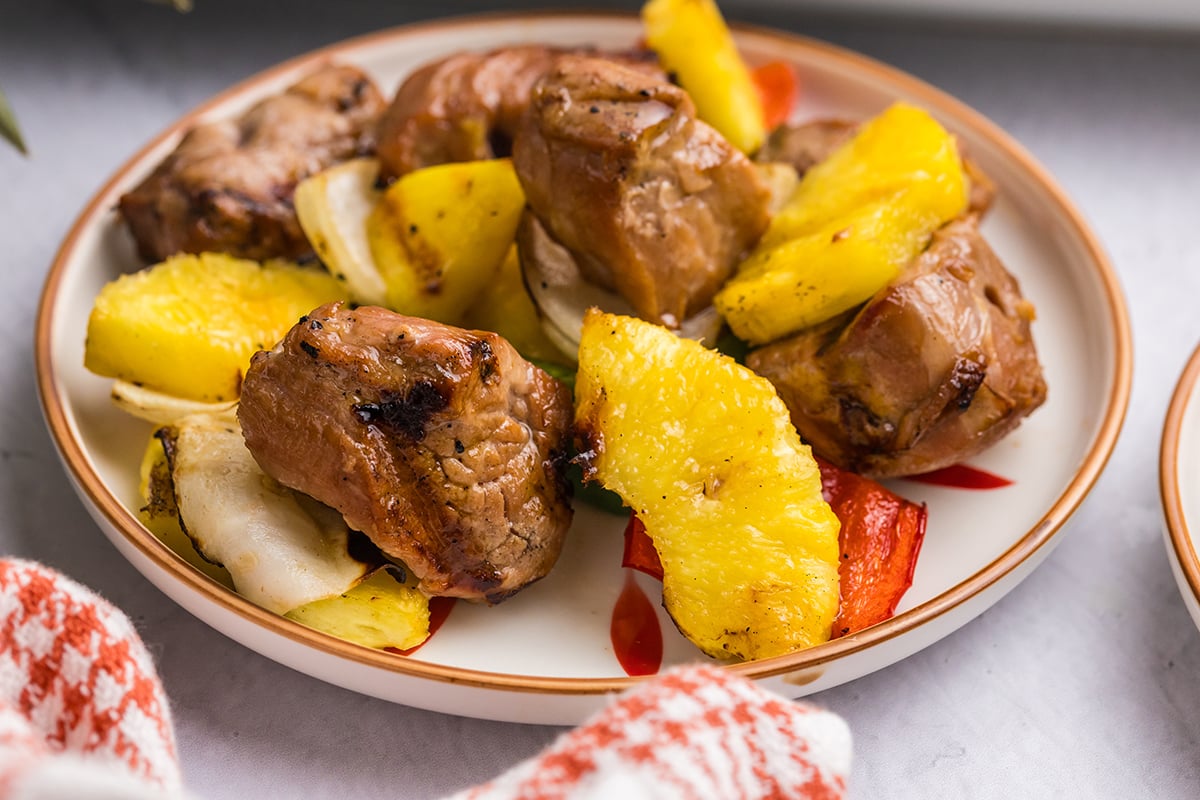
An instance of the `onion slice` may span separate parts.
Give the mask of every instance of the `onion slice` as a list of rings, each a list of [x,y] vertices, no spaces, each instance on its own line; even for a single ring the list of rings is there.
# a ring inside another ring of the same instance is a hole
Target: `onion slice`
[[[200,413],[217,413],[231,409],[235,406],[236,401],[217,403],[210,403],[182,398],[122,380],[115,380],[112,386],[110,395],[113,402],[119,409],[136,417],[160,425],[169,425],[189,415]]]
[[[518,229],[517,240],[523,279],[540,317],[542,326],[549,339],[575,364],[577,357],[584,316],[589,308],[594,307],[613,314],[636,317],[637,313],[626,299],[617,293],[587,281],[573,254],[565,247],[553,239],[533,214],[526,210]],[[711,305],[683,321],[676,332],[682,337],[697,340],[713,346],[722,327],[722,319]]]
[[[245,445],[235,413],[229,410],[220,413],[192,415],[179,420],[168,429],[167,450],[180,518],[197,551],[227,569],[239,594],[267,609],[281,614],[313,601],[345,593],[363,579],[370,567],[348,555],[349,530],[338,512],[281,485],[264,474]]]
[[[295,190],[294,203],[300,225],[319,257],[333,275],[344,284],[353,301],[365,305],[386,305],[387,287],[373,257],[367,233],[367,220],[383,193],[376,186],[379,173],[379,161],[372,158],[358,158],[326,169],[302,181]]]

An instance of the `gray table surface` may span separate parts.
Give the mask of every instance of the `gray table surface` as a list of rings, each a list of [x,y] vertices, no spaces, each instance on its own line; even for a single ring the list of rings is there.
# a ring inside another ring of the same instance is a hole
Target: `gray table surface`
[[[1168,570],[1157,487],[1158,440],[1171,387],[1200,333],[1195,298],[1200,297],[1200,33],[1054,29],[1009,25],[813,16],[781,1],[769,6],[729,4],[730,17],[792,29],[856,49],[918,75],[965,100],[1013,134],[1054,173],[1093,225],[1116,265],[1128,295],[1135,333],[1135,381],[1129,416],[1111,464],[1051,557],[1019,588],[956,634],[897,665],[812,698],[847,718],[855,736],[854,797],[1196,797],[1200,790],[1200,642]],[[36,299],[56,247],[85,200],[124,159],[177,115],[227,85],[285,58],[341,38],[435,14],[406,3],[354,2],[255,3],[201,0],[189,16],[133,0],[0,2],[0,83],[17,109],[33,152],[27,161],[0,147],[0,253],[13,313],[0,316],[0,424],[0,552],[41,560],[92,586],[132,616],[156,657],[173,707],[186,783],[203,798],[378,797],[428,798],[487,779],[551,742],[560,729],[470,720],[383,703],[324,684],[262,658],[194,620],[135,572],[99,533],[68,485],[39,414],[31,349]],[[436,13],[489,10],[495,6],[447,0]]]

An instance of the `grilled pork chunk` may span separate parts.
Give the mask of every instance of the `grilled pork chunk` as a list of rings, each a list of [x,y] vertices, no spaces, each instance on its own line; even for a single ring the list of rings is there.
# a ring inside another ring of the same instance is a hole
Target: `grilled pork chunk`
[[[304,178],[338,162],[372,151],[374,122],[385,103],[374,83],[357,67],[329,65],[309,75],[282,93],[258,103],[239,118],[201,124],[187,132],[177,148],[137,187],[120,199],[119,210],[132,231],[142,258],[153,263],[179,252],[220,252],[260,260],[276,257],[296,259],[310,257],[312,250],[299,225],[292,203],[293,188]]]
[[[239,416],[248,448],[267,475],[340,511],[350,526],[365,533],[387,555],[403,562],[419,579],[422,591],[495,603],[545,575],[556,561],[572,516],[563,471],[573,406],[569,389],[526,361],[497,334],[467,331],[373,307],[349,309],[334,303],[317,309],[298,323],[273,350],[255,355],[242,386]]]
[[[758,162],[781,162],[791,164],[801,176],[813,166],[826,158],[853,136],[857,128],[857,123],[839,119],[821,119],[803,123],[786,123],[774,130],[755,157]],[[995,185],[972,159],[964,157],[963,166],[969,180],[968,212],[982,216],[990,209],[995,197]]]
[[[974,216],[953,222],[936,233],[928,250],[915,259],[901,276],[862,307],[815,328],[751,352],[746,365],[771,381],[789,408],[794,425],[817,453],[841,466],[872,476],[883,477],[921,473],[962,461],[1002,438],[1045,400],[1046,388],[1030,331],[1033,308],[1020,294],[1019,286],[980,235]]]
[[[693,102],[683,90],[665,81],[605,59],[565,55],[533,89],[532,101],[514,140],[513,162],[530,206],[550,236],[573,254],[588,281],[620,293],[643,318],[672,327],[709,305],[714,294],[767,227],[769,192],[752,164],[708,125],[698,120]]]
[[[438,164],[508,156],[522,115],[528,108],[533,85],[552,68],[557,58],[572,51],[539,45],[512,46],[485,53],[459,53],[421,67],[404,81],[378,124],[378,150],[383,178],[394,178],[419,168]],[[630,52],[613,53],[605,56],[651,74],[661,75],[651,52]]]
[[[829,118],[800,123],[784,123],[771,132],[767,140],[755,155],[755,160],[759,162],[781,162],[791,164],[801,177],[813,166],[826,158],[852,138],[857,128],[857,123],[835,118]]]
[[[532,45],[501,49],[488,53],[460,53],[424,66],[405,80],[380,120],[378,132],[378,152],[384,177],[396,177],[419,168],[444,163],[485,159],[507,154],[518,119],[527,106],[532,85],[550,68],[560,49]]]

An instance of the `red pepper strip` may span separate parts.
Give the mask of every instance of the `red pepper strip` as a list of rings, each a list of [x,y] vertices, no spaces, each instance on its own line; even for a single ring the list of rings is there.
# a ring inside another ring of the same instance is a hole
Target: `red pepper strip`
[[[1002,488],[1013,484],[1012,480],[967,465],[959,464],[917,475],[907,476],[906,480],[914,481],[938,486],[967,489],[984,490]]]
[[[925,505],[908,501],[873,481],[818,459],[822,477],[822,493],[841,523],[839,542],[841,557],[839,567],[841,602],[833,630],[834,638],[854,632],[890,618],[903,595],[911,585],[916,564],[926,527],[927,511]],[[638,570],[661,580],[663,575],[661,562],[644,524],[632,513],[625,531],[625,544],[622,565]]]
[[[660,580],[663,578],[663,568],[653,542],[646,532],[644,525],[635,513],[631,513],[630,519],[625,530],[625,543],[622,563],[623,567],[633,568]]]
[[[751,74],[752,80],[758,92],[763,112],[763,122],[768,131],[772,130],[789,118],[795,106],[799,91],[799,81],[794,65],[783,61],[773,61],[753,69]]]
[[[839,569],[841,604],[833,628],[833,639],[890,619],[903,595],[911,585],[927,522],[927,507],[908,501],[873,481],[818,459],[821,470],[823,494],[842,524],[839,540],[841,555]]]

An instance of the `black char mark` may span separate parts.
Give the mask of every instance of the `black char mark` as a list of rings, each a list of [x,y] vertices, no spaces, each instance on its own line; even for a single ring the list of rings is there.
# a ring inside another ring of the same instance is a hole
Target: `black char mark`
[[[353,408],[356,417],[365,424],[398,432],[416,442],[423,441],[430,418],[447,407],[448,399],[438,387],[427,381],[421,381],[414,384],[405,395],[389,392],[382,393],[379,402],[356,404]]]

